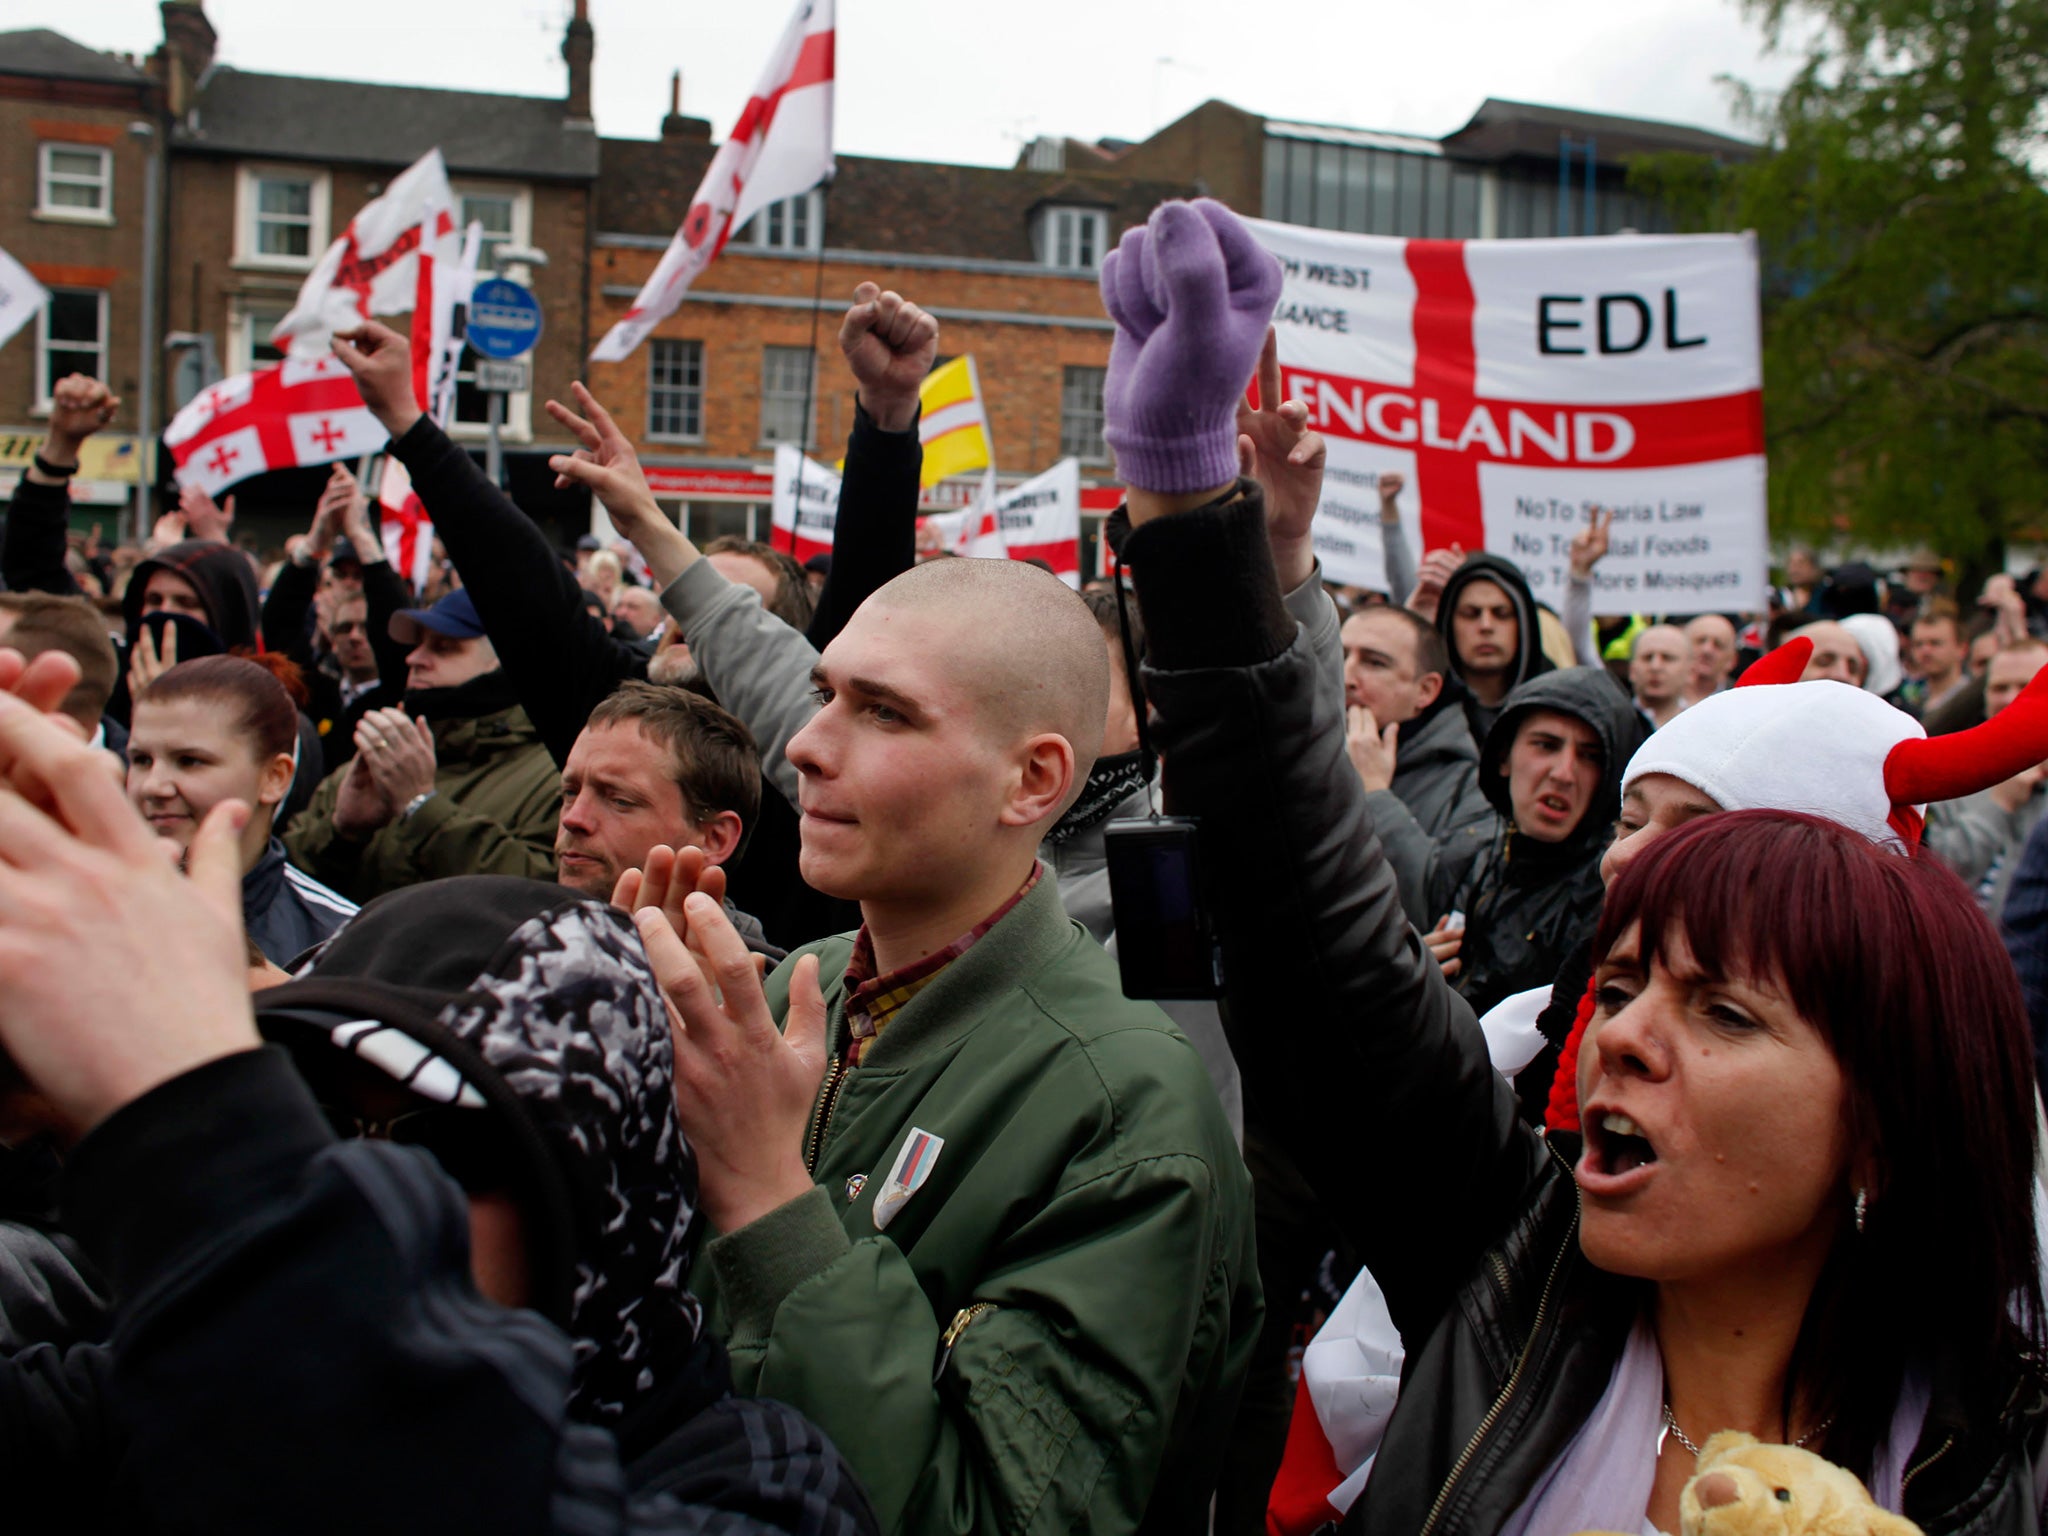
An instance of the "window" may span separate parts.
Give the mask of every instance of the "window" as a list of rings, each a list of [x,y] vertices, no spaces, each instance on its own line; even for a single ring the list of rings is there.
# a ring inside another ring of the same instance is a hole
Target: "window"
[[[822,195],[816,190],[770,204],[756,213],[738,233],[732,243],[756,249],[784,251],[815,251],[822,234]]]
[[[52,399],[54,383],[72,373],[81,373],[96,378],[105,378],[108,325],[107,296],[103,290],[52,289],[48,304],[38,313],[36,398],[45,408]]]
[[[238,179],[238,222],[237,261],[244,265],[299,270],[309,269],[328,244],[329,182],[327,175],[282,168],[243,168]]]
[[[282,362],[284,351],[270,343],[271,332],[288,311],[290,305],[284,302],[246,301],[236,305],[231,332],[231,373],[240,373]]]
[[[472,222],[481,226],[478,274],[488,276],[497,270],[494,259],[497,251],[507,246],[522,247],[532,244],[530,192],[525,187],[488,184],[459,184],[454,187],[458,205],[458,234],[465,233]],[[507,273],[517,281],[527,280],[519,270],[509,268]]]
[[[44,143],[39,146],[38,213],[44,217],[93,222],[112,223],[112,155],[107,148],[58,143]]]
[[[702,413],[703,382],[702,343],[692,340],[656,339],[650,342],[648,394],[648,436],[655,439],[697,441],[703,436]]]
[[[812,354],[807,348],[768,346],[763,350],[763,380],[761,396],[761,442],[765,444],[788,443],[809,446],[806,429],[812,379]]]
[[[1094,271],[1099,267],[1107,245],[1107,214],[1100,210],[1055,207],[1044,210],[1040,218],[1038,237],[1039,258],[1043,265],[1062,270]]]
[[[1060,455],[1077,457],[1087,462],[1107,461],[1108,454],[1103,435],[1105,369],[1093,367],[1066,367],[1062,373]]]

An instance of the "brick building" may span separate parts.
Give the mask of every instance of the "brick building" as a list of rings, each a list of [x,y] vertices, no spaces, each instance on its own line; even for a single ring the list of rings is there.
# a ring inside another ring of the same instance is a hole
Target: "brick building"
[[[1466,126],[1440,140],[1268,118],[1212,100],[1140,143],[1037,139],[1010,169],[842,156],[833,186],[767,209],[731,244],[654,336],[622,364],[586,364],[590,343],[620,317],[668,243],[713,154],[710,124],[671,108],[655,140],[598,139],[590,116],[595,35],[581,0],[562,40],[568,87],[558,100],[257,74],[222,65],[202,0],[161,0],[165,43],[145,64],[92,51],[49,31],[0,33],[0,240],[59,294],[29,335],[0,355],[0,483],[33,446],[50,379],[74,366],[104,373],[124,397],[123,415],[77,490],[112,507],[128,500],[136,469],[139,385],[147,359],[160,369],[153,428],[199,386],[203,358],[230,375],[275,357],[265,338],[328,243],[396,172],[439,144],[467,221],[481,221],[490,247],[540,247],[547,264],[508,272],[533,288],[545,312],[530,394],[508,400],[506,482],[520,503],[566,538],[589,522],[587,501],[554,490],[545,457],[570,446],[537,405],[584,376],[637,440],[657,491],[697,535],[765,532],[773,447],[802,438],[818,458],[836,459],[851,419],[852,387],[836,349],[837,317],[860,279],[899,289],[940,317],[942,356],[975,356],[1003,477],[1021,480],[1071,453],[1083,461],[1084,505],[1101,512],[1117,500],[1102,436],[1102,387],[1111,335],[1095,286],[1102,255],[1162,199],[1205,193],[1269,219],[1361,232],[1462,238],[1659,228],[1659,214],[1625,185],[1629,158],[1666,149],[1733,157],[1752,147],[1704,130],[1488,99]],[[272,542],[304,522],[324,470],[264,475],[237,488],[243,531]],[[181,343],[170,362],[140,335],[145,169],[157,149],[164,155],[155,328]],[[465,386],[455,434],[481,444],[487,401]],[[950,505],[968,488],[940,486],[931,499]]]
[[[531,287],[542,307],[545,327],[532,361],[534,389],[506,399],[506,483],[538,517],[580,521],[581,501],[556,494],[544,459],[570,445],[535,402],[566,390],[587,350],[585,261],[590,208],[598,173],[598,143],[590,111],[592,36],[587,19],[572,21],[564,45],[570,88],[562,100],[252,74],[213,62],[216,35],[197,0],[164,3],[167,45],[159,60],[172,120],[165,329],[213,338],[222,372],[231,375],[279,357],[266,338],[329,243],[393,176],[437,144],[446,160],[460,224],[483,224],[485,266],[494,247],[541,249],[546,265],[506,267],[506,275]],[[309,515],[324,469],[261,476],[237,488],[241,518],[266,538],[281,537]],[[459,391],[454,436],[480,442],[486,434],[487,397],[466,385]]]
[[[998,467],[1005,480],[1027,478],[1069,454],[1079,456],[1096,505],[1115,505],[1101,432],[1102,383],[1112,332],[1096,290],[1101,255],[1161,200],[1191,193],[1186,183],[841,156],[831,189],[779,204],[754,218],[689,292],[679,310],[625,363],[592,365],[590,385],[639,443],[654,486],[696,536],[733,532],[767,536],[769,479],[763,471],[775,445],[803,437],[810,392],[809,448],[827,462],[838,458],[851,423],[853,387],[836,345],[837,319],[862,279],[898,290],[939,317],[941,356],[973,355],[981,381]],[[670,113],[659,141],[605,140],[589,278],[592,334],[599,335],[622,315],[668,243],[713,154],[708,123]]]
[[[82,522],[111,518],[131,497],[141,459],[136,434],[144,350],[141,337],[145,186],[159,118],[151,76],[135,62],[88,49],[50,30],[0,32],[0,241],[52,294],[52,302],[0,351],[0,495],[8,495],[42,436],[54,380],[81,370],[109,379],[123,402],[110,430],[96,438],[74,488]]]

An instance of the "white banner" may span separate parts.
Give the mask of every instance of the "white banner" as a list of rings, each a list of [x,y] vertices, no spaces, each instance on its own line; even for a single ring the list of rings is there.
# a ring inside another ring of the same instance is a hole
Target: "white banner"
[[[793,446],[785,444],[776,447],[771,502],[771,544],[803,563],[819,553],[831,553],[842,478],[833,470],[810,460]]]
[[[29,322],[48,300],[48,292],[21,264],[4,251],[0,249],[0,345],[4,345],[22,326]]]
[[[1738,235],[1477,241],[1406,241],[1247,221],[1286,273],[1275,321],[1285,397],[1302,399],[1330,448],[1315,545],[1329,580],[1385,588],[1377,478],[1390,471],[1406,478],[1397,504],[1413,555],[1457,543],[1515,560],[1539,600],[1561,605],[1569,542],[1595,505],[1614,510],[1611,551],[1595,572],[1596,614],[1762,609],[1768,575],[1757,261],[1753,239]]]

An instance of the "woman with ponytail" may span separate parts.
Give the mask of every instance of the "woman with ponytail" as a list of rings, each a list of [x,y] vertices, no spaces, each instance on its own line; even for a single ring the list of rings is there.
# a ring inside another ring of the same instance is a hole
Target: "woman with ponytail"
[[[249,935],[269,960],[281,967],[340,928],[357,909],[354,904],[290,865],[273,827],[291,789],[302,750],[299,712],[282,674],[292,664],[279,658],[212,656],[177,664],[154,678],[135,698],[128,751],[127,794],[156,832],[186,849],[209,809],[230,797],[247,802],[255,811],[242,834],[244,916]]]

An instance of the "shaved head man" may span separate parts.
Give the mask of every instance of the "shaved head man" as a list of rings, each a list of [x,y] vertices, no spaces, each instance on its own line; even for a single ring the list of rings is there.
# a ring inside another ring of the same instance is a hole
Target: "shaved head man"
[[[1021,561],[961,560],[926,563],[899,576],[871,596],[822,655],[813,673],[821,709],[789,743],[788,758],[799,773],[803,878],[824,893],[861,901],[878,962],[888,967],[924,942],[941,943],[971,925],[1026,880],[1044,830],[1079,792],[1100,746],[1111,681],[1102,633],[1083,602],[1057,579]]]
[[[1705,614],[1694,618],[1685,627],[1685,633],[1692,646],[1692,663],[1687,695],[1694,703],[1728,687],[1739,648],[1739,637],[1735,626],[1725,615]]]
[[[1684,630],[1666,623],[1647,628],[1638,635],[1631,653],[1630,680],[1638,707],[1658,729],[1669,722],[1687,705],[1686,692],[1691,676],[1692,645]]]
[[[717,1237],[697,1266],[710,1316],[732,1319],[735,1385],[791,1403],[823,1426],[869,1489],[885,1529],[937,1530],[965,1507],[975,1528],[1062,1485],[1063,1527],[1128,1530],[1174,1506],[1161,1528],[1195,1529],[1230,1426],[1258,1315],[1248,1179],[1203,1060],[1154,1005],[1123,997],[1117,963],[1063,908],[1056,879],[1036,861],[1041,838],[1080,793],[1103,739],[1112,676],[1102,628],[1076,592],[1024,562],[960,558],[917,565],[870,596],[811,666],[816,712],[787,742],[800,814],[802,876],[819,891],[860,902],[860,930],[801,949],[765,983],[718,965],[726,1010],[760,1000],[763,1048],[707,1058],[706,1097],[678,1094]],[[1060,1443],[986,1454],[1015,1433],[1015,1402],[1062,1404]],[[671,1000],[683,1022],[677,1081],[690,1080],[694,1043],[717,1035],[682,966]],[[691,943],[712,954],[716,909],[691,897]]]

